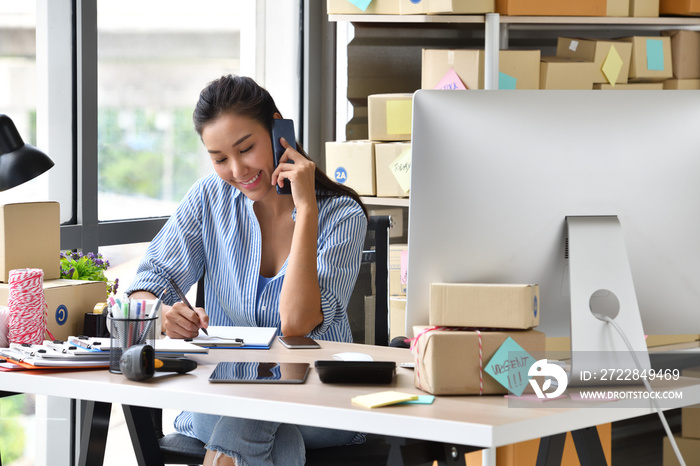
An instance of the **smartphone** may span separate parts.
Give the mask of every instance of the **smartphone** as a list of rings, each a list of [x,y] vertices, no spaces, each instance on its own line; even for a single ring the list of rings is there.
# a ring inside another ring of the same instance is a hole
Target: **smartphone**
[[[278,340],[286,347],[290,349],[313,349],[320,348],[320,344],[311,338],[306,336],[278,336]]]
[[[272,130],[271,130],[274,165],[276,169],[285,150],[279,141],[282,136],[292,148],[296,149],[296,143],[293,120],[287,119],[273,119]],[[276,184],[277,194],[291,194],[291,188],[289,180],[284,180],[282,188]],[[291,160],[287,163],[294,163]]]

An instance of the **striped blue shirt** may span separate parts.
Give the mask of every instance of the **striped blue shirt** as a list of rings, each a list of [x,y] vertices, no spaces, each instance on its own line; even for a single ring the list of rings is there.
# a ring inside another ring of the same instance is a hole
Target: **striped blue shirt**
[[[286,262],[278,273],[266,283],[258,295],[258,286],[262,244],[260,227],[253,209],[253,202],[214,173],[201,179],[192,186],[176,210],[150,244],[126,293],[145,290],[157,295],[167,288],[163,302],[170,305],[180,300],[168,284],[168,277],[172,277],[183,290],[187,290],[199,280],[205,268],[204,296],[210,325],[274,327],[280,328],[279,297],[287,266]],[[324,321],[308,335],[316,339],[351,342],[352,338],[346,310],[360,267],[362,249],[368,222],[360,205],[347,196],[329,197],[317,196],[319,219],[317,249],[317,267]],[[191,435],[191,417],[184,412],[175,423],[179,431]]]

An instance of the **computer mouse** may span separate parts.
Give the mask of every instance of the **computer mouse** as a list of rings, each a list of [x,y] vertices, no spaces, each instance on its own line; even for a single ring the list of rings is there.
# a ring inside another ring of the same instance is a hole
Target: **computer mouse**
[[[370,355],[362,353],[356,352],[343,352],[341,353],[337,353],[333,355],[333,359],[337,360],[346,361],[373,361],[373,359]]]

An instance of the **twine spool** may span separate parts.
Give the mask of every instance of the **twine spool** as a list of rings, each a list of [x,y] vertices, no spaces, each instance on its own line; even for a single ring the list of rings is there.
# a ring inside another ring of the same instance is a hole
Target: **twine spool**
[[[43,288],[43,269],[16,269],[9,272],[9,296],[8,300],[9,314],[9,324],[8,339],[10,343],[20,343],[39,344],[43,342],[46,331],[47,309]]]

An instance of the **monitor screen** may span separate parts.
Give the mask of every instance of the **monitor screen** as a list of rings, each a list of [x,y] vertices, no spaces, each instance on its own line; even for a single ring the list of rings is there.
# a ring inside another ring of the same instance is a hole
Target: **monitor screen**
[[[539,329],[549,337],[570,336],[569,267],[567,256],[567,216],[618,216],[645,334],[700,334],[700,135],[700,91],[465,91],[419,90],[413,97],[412,166],[408,238],[407,335],[413,335],[412,326],[429,324],[429,285],[434,282],[539,284],[541,315]]]

